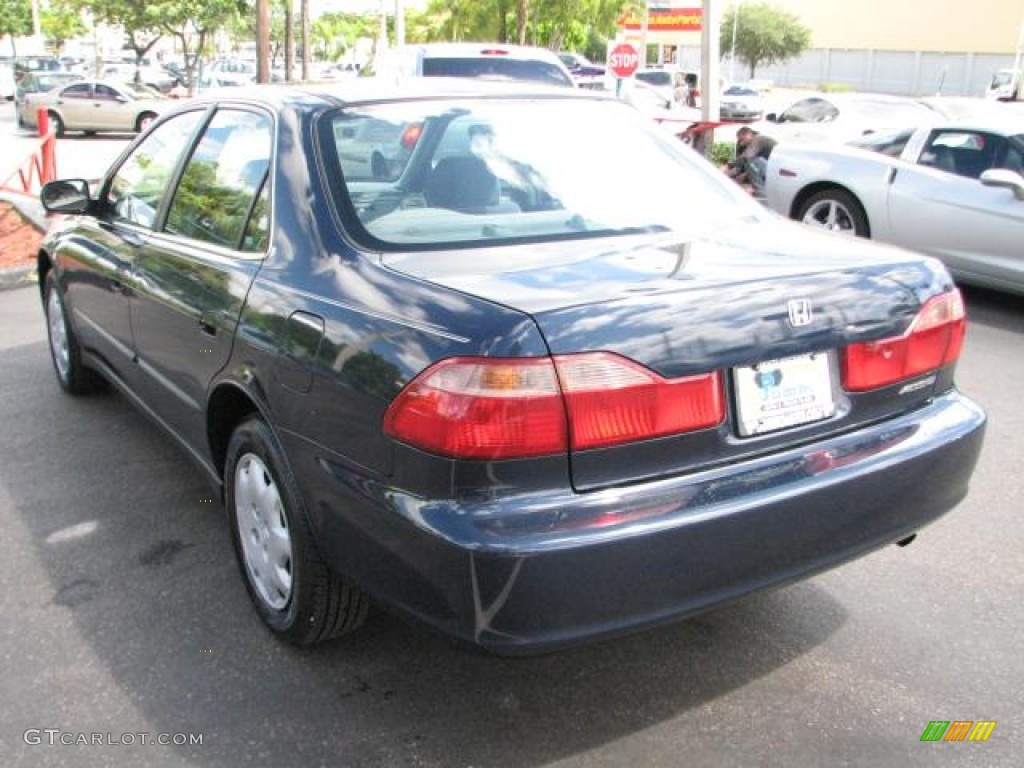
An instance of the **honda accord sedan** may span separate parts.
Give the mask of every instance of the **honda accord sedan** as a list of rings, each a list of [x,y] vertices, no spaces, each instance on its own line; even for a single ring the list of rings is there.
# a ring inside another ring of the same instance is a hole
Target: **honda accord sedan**
[[[905,542],[964,498],[982,444],[985,412],[956,389],[954,374],[965,336],[965,307],[942,263],[907,251],[814,231],[766,212],[704,160],[624,103],[589,91],[431,79],[385,84],[365,79],[332,86],[266,87],[181,103],[140,135],[96,186],[71,178],[46,185],[41,200],[59,219],[39,251],[38,270],[56,379],[73,396],[107,381],[166,431],[221,491],[242,577],[263,622],[282,639],[304,645],[356,630],[373,601],[478,646],[507,654],[549,648],[671,621],[832,567],[885,545]],[[393,163],[387,175],[374,174],[362,125],[394,127],[379,134]]]

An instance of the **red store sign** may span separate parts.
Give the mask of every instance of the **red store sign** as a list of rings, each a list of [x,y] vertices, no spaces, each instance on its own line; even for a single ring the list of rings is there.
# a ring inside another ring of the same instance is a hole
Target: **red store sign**
[[[651,8],[648,13],[648,31],[700,31],[702,27],[702,8],[683,8],[655,9]],[[641,17],[634,15],[620,17],[617,23],[619,28],[632,31],[641,29]]]

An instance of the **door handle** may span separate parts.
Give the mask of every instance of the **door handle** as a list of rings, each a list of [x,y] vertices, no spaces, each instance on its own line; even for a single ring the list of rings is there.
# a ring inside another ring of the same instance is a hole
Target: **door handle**
[[[202,333],[211,336],[216,336],[217,330],[212,318],[208,315],[204,314],[199,317],[198,322],[199,327]]]

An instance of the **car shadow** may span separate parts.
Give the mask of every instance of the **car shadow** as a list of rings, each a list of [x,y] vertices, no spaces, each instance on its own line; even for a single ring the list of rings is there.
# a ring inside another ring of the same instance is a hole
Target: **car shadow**
[[[978,323],[988,326],[1018,333],[1024,331],[1024,296],[1011,294],[978,287],[959,285],[967,306],[969,324]]]
[[[465,649],[427,630],[376,610],[359,634],[315,648],[297,649],[278,643],[255,617],[236,567],[222,511],[202,476],[166,437],[116,393],[73,399],[57,390],[44,343],[0,351],[0,366],[7,372],[8,390],[32,401],[7,396],[0,404],[0,422],[6,425],[8,457],[0,466],[0,523],[26,532],[31,570],[42,574],[41,604],[20,618],[23,638],[46,636],[51,621],[71,623],[75,631],[61,635],[54,653],[93,660],[81,674],[87,690],[94,679],[116,689],[96,691],[97,701],[123,695],[132,706],[102,723],[105,731],[125,730],[128,715],[140,714],[153,732],[205,734],[202,747],[171,748],[206,765],[302,765],[533,766],[585,753],[688,712],[704,710],[725,694],[772,673],[827,641],[846,621],[846,612],[825,589],[809,582],[750,598],[718,611],[663,628],[541,656],[508,659]],[[45,727],[81,730],[75,711],[103,712],[90,698],[66,699],[77,686],[34,702],[35,711],[50,712]],[[22,672],[34,681],[30,690],[8,690],[9,697],[46,697],[48,669]],[[7,725],[13,734],[41,724],[18,717]]]

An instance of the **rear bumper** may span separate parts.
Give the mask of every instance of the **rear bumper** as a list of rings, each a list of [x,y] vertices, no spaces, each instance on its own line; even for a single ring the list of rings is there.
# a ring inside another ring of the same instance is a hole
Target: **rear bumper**
[[[955,391],[904,417],[779,454],[683,477],[582,494],[557,493],[465,502],[417,498],[353,475],[320,458],[313,464],[331,474],[333,490],[318,498],[312,517],[324,554],[341,573],[357,581],[376,597],[445,631],[490,649],[510,653],[548,648],[667,621],[702,611],[754,591],[791,582],[901,539],[947,512],[963,498],[980,451],[986,420],[982,409]]]

